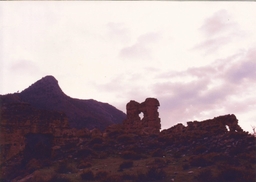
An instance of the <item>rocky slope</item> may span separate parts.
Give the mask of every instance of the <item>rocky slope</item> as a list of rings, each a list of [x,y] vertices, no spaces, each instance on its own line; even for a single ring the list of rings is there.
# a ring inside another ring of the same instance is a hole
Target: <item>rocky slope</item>
[[[4,180],[9,181],[90,181],[108,182],[106,181],[124,181],[137,182],[156,181],[161,182],[178,181],[201,182],[205,181],[216,182],[222,181],[223,182],[254,182],[256,178],[255,174],[256,166],[256,138],[247,132],[241,131],[223,130],[223,126],[221,123],[218,131],[213,127],[211,131],[211,126],[215,126],[215,122],[224,123],[230,122],[235,124],[237,120],[234,115],[227,115],[200,122],[195,122],[193,127],[189,126],[180,128],[180,124],[157,134],[140,134],[136,132],[126,133],[124,125],[116,125],[108,127],[103,134],[99,131],[90,132],[90,134],[81,136],[77,139],[71,140],[77,136],[69,136],[70,140],[58,145],[58,148],[52,148],[51,156],[42,158],[42,156],[32,156],[29,160],[22,162],[26,154],[26,151],[20,154],[20,158],[10,160],[1,166]]]
[[[85,100],[75,99],[68,96],[62,91],[58,84],[58,81],[52,76],[46,76],[41,79],[33,84],[29,87],[20,93],[11,94],[0,96],[0,101],[1,105],[9,103],[25,102],[38,109],[42,109],[46,110],[62,112],[67,115],[70,127],[79,128],[87,128],[89,129],[98,128],[102,130],[108,126],[112,124],[117,124],[122,122],[125,118],[125,114],[121,111],[110,105],[106,103],[99,102],[95,100]]]

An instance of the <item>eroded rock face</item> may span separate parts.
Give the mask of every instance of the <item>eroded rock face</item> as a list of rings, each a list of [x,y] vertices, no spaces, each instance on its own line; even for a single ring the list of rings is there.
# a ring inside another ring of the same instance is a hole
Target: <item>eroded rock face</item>
[[[155,133],[159,133],[159,132],[161,128],[160,120],[158,110],[158,108],[160,105],[158,100],[154,98],[147,98],[144,102],[140,103],[136,102],[137,101],[131,100],[126,106],[127,114],[127,118],[123,121],[124,128],[126,132],[135,132],[148,134]],[[140,113],[143,113],[144,117],[140,119]]]
[[[39,110],[26,103],[16,103],[12,104],[3,105],[1,109],[1,120],[0,124],[1,130],[0,134],[1,156],[1,162],[3,162],[22,152],[26,149],[26,155],[30,156],[29,151],[34,152],[43,148],[44,145],[46,150],[50,151],[54,145],[59,145],[65,142],[63,139],[65,129],[68,130],[68,124],[67,117],[62,113],[43,110]],[[51,142],[49,142],[48,138],[51,138]],[[45,139],[44,136],[48,136]]]

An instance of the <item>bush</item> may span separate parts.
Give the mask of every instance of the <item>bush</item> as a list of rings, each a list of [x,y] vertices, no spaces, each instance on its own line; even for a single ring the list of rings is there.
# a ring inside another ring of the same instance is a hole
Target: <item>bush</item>
[[[42,162],[39,160],[35,159],[31,159],[26,166],[27,169],[30,173],[38,169],[42,168]]]
[[[121,156],[122,158],[126,159],[139,160],[141,157],[142,159],[142,156],[138,154],[134,153],[136,152],[130,151],[126,151],[122,153]]]
[[[133,167],[133,161],[125,161],[121,163],[119,167],[119,168],[122,172],[123,169],[125,169]]]
[[[95,176],[96,181],[97,180],[101,180],[105,178],[109,175],[107,171],[98,171]]]
[[[221,169],[217,176],[217,181],[234,182],[245,182],[243,181],[250,182],[255,182],[255,176],[256,178],[255,171],[253,170],[248,170],[244,168],[242,168],[225,165],[220,167]]]
[[[145,174],[140,171],[137,173],[136,179],[133,181],[140,182],[148,181],[148,180]]]
[[[167,166],[168,163],[169,162],[161,158],[156,158],[149,164],[155,167],[160,168]]]
[[[88,168],[92,166],[92,164],[88,162],[82,162],[76,166],[78,167],[76,168],[81,169]]]
[[[90,170],[86,170],[88,171],[83,171],[83,173],[79,176],[84,180],[94,180],[94,175],[92,171]]]
[[[207,159],[206,159],[202,156],[194,156],[196,157],[191,157],[190,160],[190,165],[196,167],[205,167],[213,164],[212,163],[212,162]]]
[[[214,178],[210,169],[204,169],[206,170],[202,170],[199,174],[194,177],[195,180],[199,182],[207,182],[205,181],[209,182],[213,182],[217,180],[215,179]]]
[[[182,155],[180,151],[177,151],[173,153],[173,157],[176,158],[181,158]]]
[[[152,152],[152,157],[163,157],[165,155],[163,150],[161,149],[157,149]]]
[[[93,154],[93,151],[92,150],[88,148],[83,148],[85,149],[78,150],[74,156],[74,157],[81,158],[85,158]]]
[[[89,145],[91,145],[91,146],[95,144],[102,144],[103,143],[103,139],[100,137],[96,137],[90,140],[92,141],[89,141]]]
[[[134,140],[130,135],[124,134],[122,135],[117,137],[117,141],[121,143],[129,143],[127,144],[132,143],[134,142]]]
[[[58,175],[54,175],[49,181],[50,182],[70,182],[70,180],[64,177],[62,177]]]
[[[198,146],[194,149],[193,153],[196,155],[204,153],[207,149],[205,146]]]
[[[101,181],[103,182],[120,182],[121,180],[121,176],[117,175],[110,175],[108,176]]]
[[[146,174],[146,178],[149,180],[161,180],[165,178],[166,176],[166,172],[164,170],[160,169],[158,169],[153,167],[149,169]]]
[[[92,146],[93,150],[101,151],[106,149],[106,146],[102,144],[95,144]]]
[[[138,154],[144,154],[148,151],[146,149],[141,146],[136,145],[138,144],[135,144],[125,147],[127,151],[132,151]]]
[[[74,166],[66,161],[65,161],[58,163],[56,167],[55,172],[59,173],[63,173],[74,172],[75,170]]]
[[[123,180],[127,180],[134,181],[136,178],[136,176],[131,174],[123,174],[122,177]]]
[[[188,163],[186,163],[182,165],[183,170],[188,170],[190,167]]]

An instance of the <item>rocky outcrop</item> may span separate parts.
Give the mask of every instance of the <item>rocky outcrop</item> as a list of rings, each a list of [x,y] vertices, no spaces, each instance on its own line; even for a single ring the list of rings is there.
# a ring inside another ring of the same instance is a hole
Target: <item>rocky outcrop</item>
[[[64,132],[68,129],[68,123],[67,118],[64,113],[41,110],[37,109],[26,103],[16,103],[14,104],[8,104],[2,105],[1,110],[1,120],[0,124],[1,130],[0,134],[1,156],[1,162],[7,161],[14,156],[24,151],[30,141],[37,143],[34,138],[38,137],[40,134],[40,141],[47,140],[49,139],[50,145],[48,146],[49,150],[55,145],[60,145],[63,141]],[[42,147],[41,145],[37,147]]]
[[[126,132],[135,132],[148,134],[155,133],[159,133],[159,132],[161,128],[160,119],[159,117],[158,108],[160,105],[158,100],[154,98],[147,98],[144,102],[140,103],[136,102],[137,101],[131,100],[126,106],[127,114],[127,118],[123,121],[123,125]],[[140,118],[140,113],[143,113],[143,118]]]
[[[1,128],[0,135],[0,144],[1,150],[0,157],[0,165],[13,158],[14,157],[20,157],[24,160],[28,161],[33,158],[47,158],[54,157],[55,154],[60,148],[68,143],[73,143],[78,144],[83,142],[85,138],[95,137],[98,136],[102,137],[102,132],[97,128],[90,130],[86,128],[80,129],[71,128],[68,124],[68,119],[66,115],[61,112],[38,109],[26,103],[18,102],[20,103],[15,103],[5,104],[1,106],[0,113],[1,118],[0,127]]]

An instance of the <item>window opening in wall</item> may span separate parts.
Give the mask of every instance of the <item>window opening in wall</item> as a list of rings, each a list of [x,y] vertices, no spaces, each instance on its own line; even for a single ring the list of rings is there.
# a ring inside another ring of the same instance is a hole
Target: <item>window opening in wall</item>
[[[225,125],[228,132],[229,130],[230,132],[230,129],[228,125]]]

